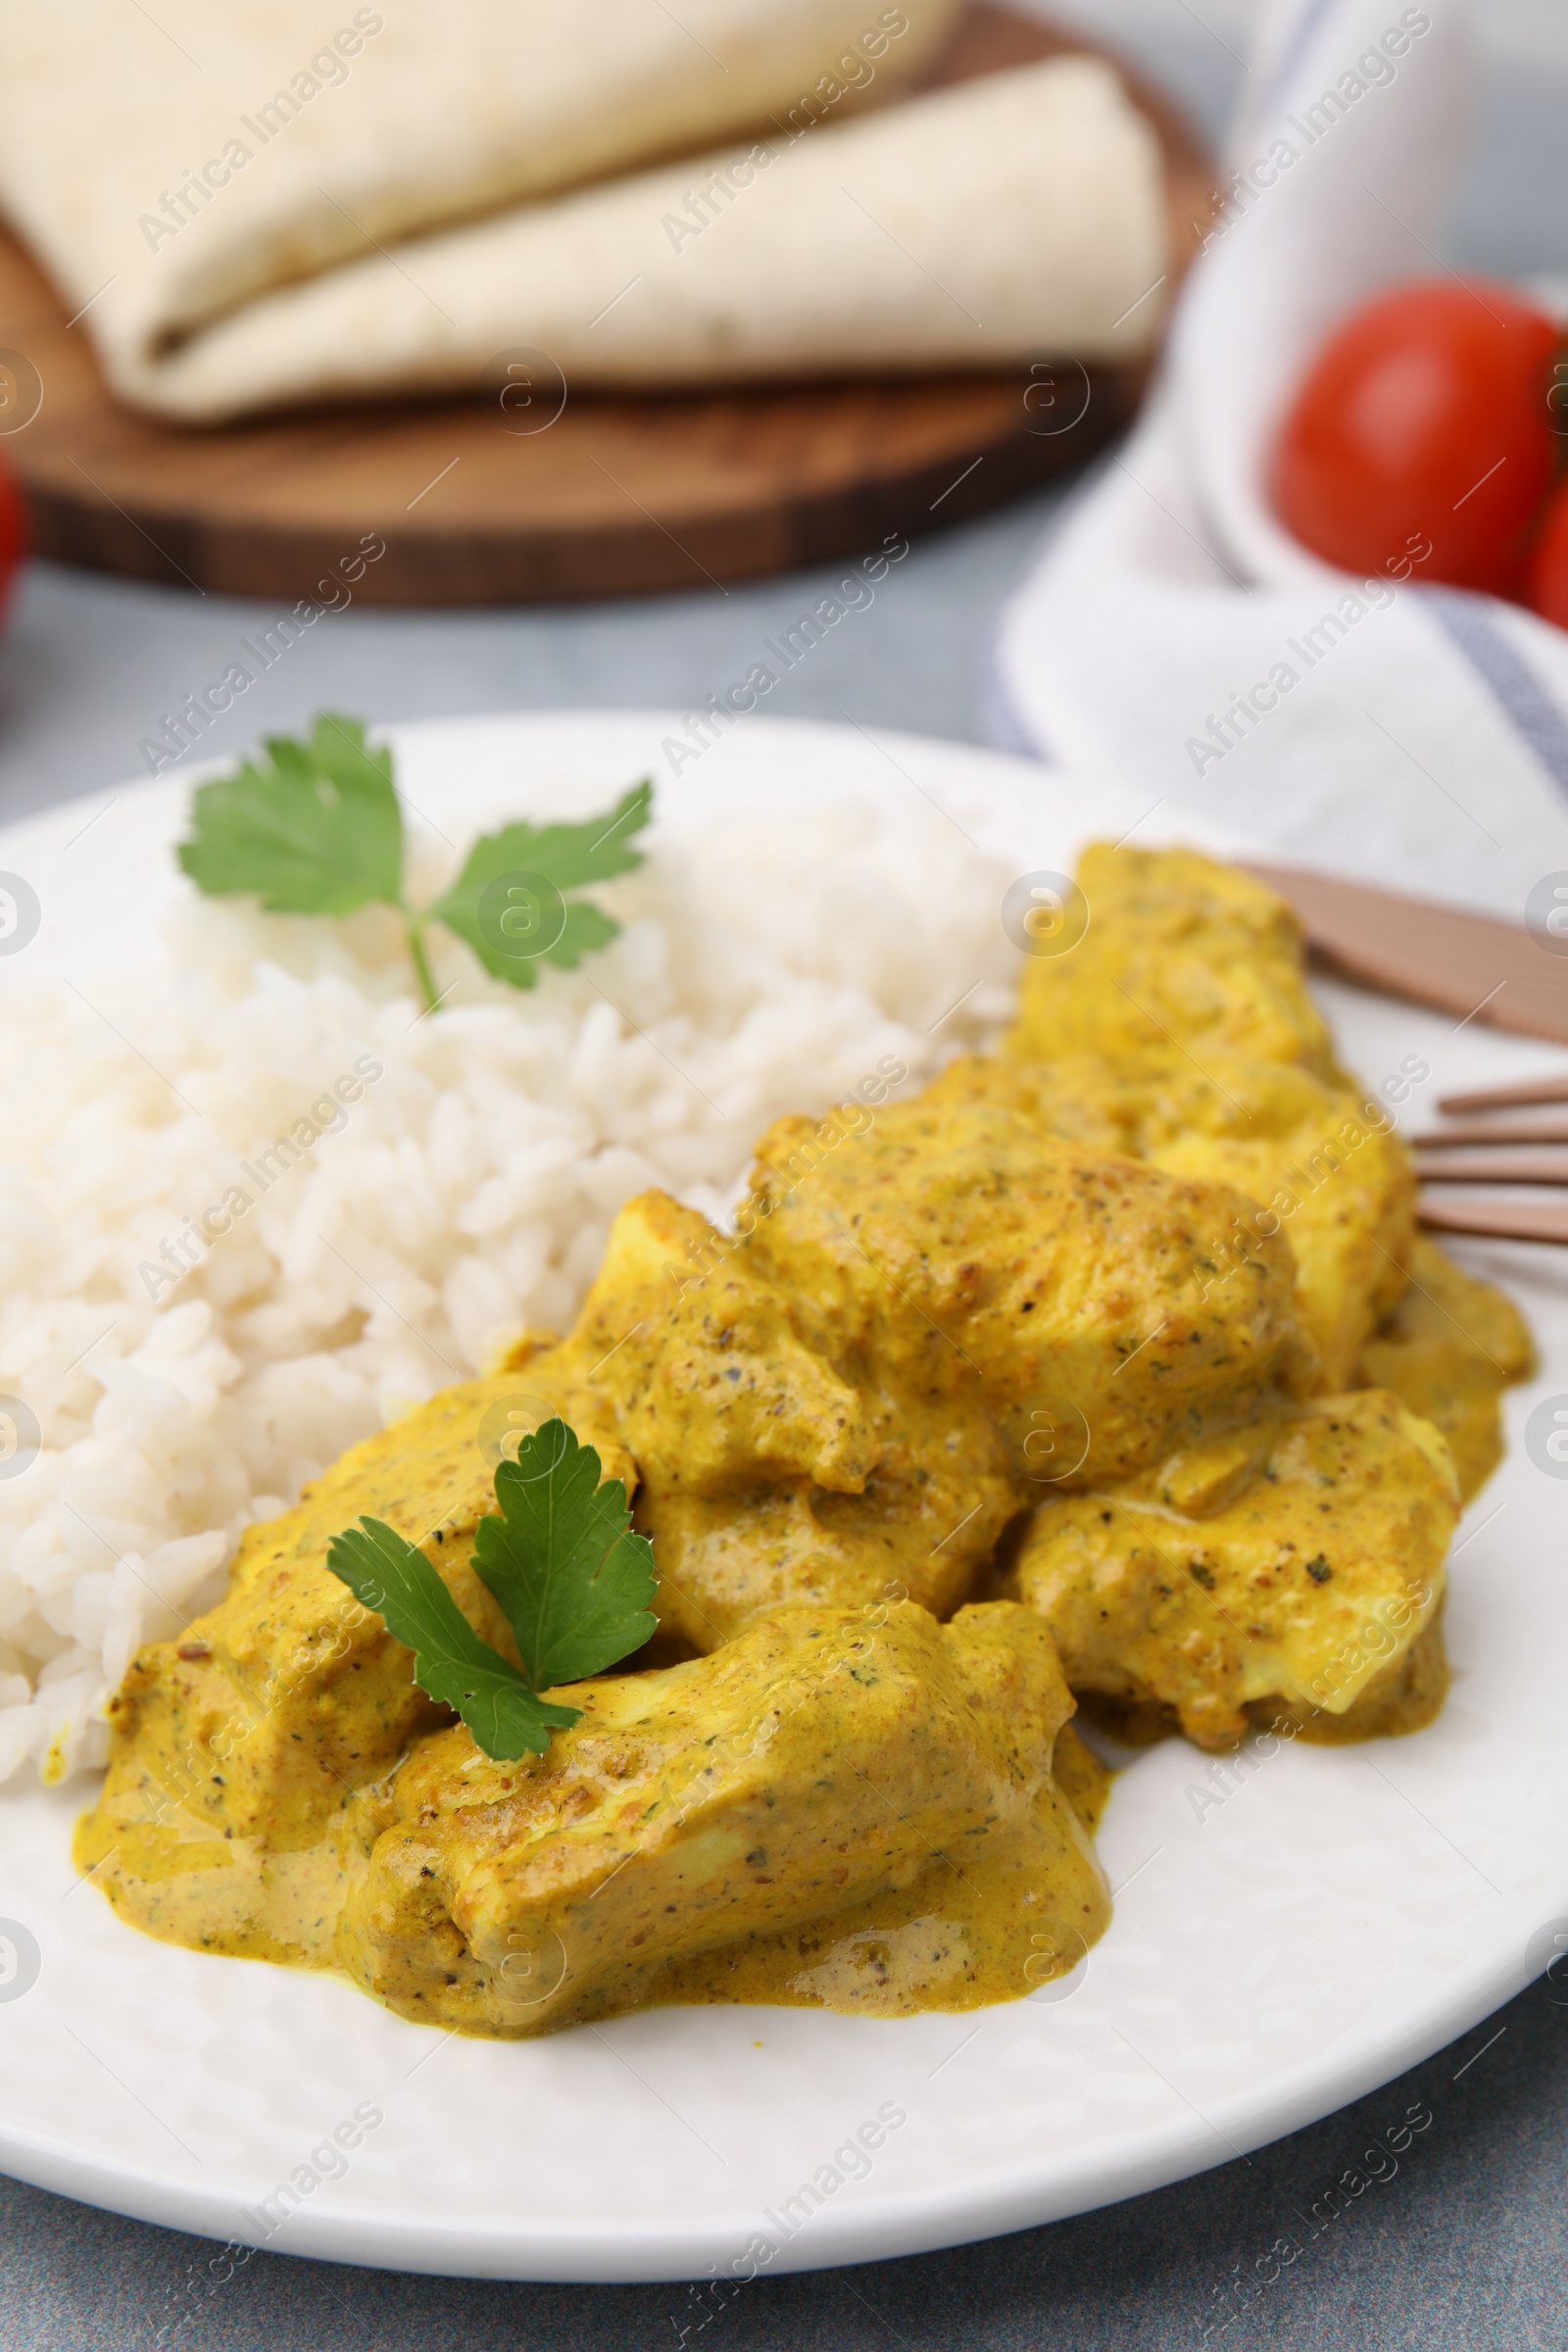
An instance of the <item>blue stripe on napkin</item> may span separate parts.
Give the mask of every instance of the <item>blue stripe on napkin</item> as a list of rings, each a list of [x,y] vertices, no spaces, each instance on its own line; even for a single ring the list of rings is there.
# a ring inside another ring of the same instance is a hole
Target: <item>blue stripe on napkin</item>
[[[1468,660],[1558,788],[1568,795],[1568,720],[1492,615],[1489,599],[1457,591],[1433,588],[1419,592],[1440,625]]]

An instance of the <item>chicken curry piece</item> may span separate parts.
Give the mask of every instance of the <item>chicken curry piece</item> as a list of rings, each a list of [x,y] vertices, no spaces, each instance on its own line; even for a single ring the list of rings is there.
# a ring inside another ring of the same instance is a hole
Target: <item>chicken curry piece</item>
[[[1028,957],[1022,976],[1017,1017],[1004,1050],[1017,1058],[1046,1060],[1085,1051],[1111,1061],[1177,1049],[1206,1063],[1212,1052],[1237,1051],[1260,1060],[1299,1065],[1331,1083],[1343,1083],[1326,1024],[1306,989],[1299,926],[1285,900],[1241,870],[1188,850],[1142,851],[1100,843],[1085,850],[1076,876],[1088,918],[1087,931],[1071,952]]]
[[[947,1628],[906,1600],[869,1624],[860,1611],[797,1604],[766,1614],[710,1656],[649,1674],[609,1677],[570,1691],[585,1713],[541,1758],[493,1763],[460,1727],[423,1742],[384,1787],[365,1793],[346,1826],[351,1881],[337,1934],[338,1960],[357,1981],[405,2015],[473,2033],[525,2033],[682,1997],[811,2001],[825,1983],[865,2013],[966,2007],[1028,1991],[1041,1950],[1082,1952],[1103,1929],[1109,1904],[1085,1833],[1052,1783],[1053,1750],[1072,1705],[1050,1636],[1033,1613],[1003,1604],[961,1609]]]
[[[176,1642],[153,1644],[136,1655],[109,1708],[115,1745],[99,1814],[115,1817],[119,1864],[144,1853],[154,1877],[172,1844],[158,1826],[172,1812],[212,1838],[276,1853],[309,1852],[356,1786],[390,1770],[413,1739],[449,1719],[412,1681],[410,1654],[325,1566],[330,1540],[364,1513],[380,1518],[425,1552],[483,1640],[515,1662],[515,1644],[500,1609],[469,1564],[477,1519],[494,1506],[493,1476],[499,1453],[485,1432],[516,1399],[517,1382],[506,1374],[450,1388],[352,1449],[308,1489],[295,1508],[246,1531],[222,1600]],[[603,1399],[539,1373],[539,1418],[554,1408],[599,1449],[608,1476],[636,1476]]]
[[[963,1057],[930,1088],[927,1099],[1005,1102],[1045,1133],[1142,1159],[1172,1174],[1227,1186],[1248,1200],[1241,1232],[1247,1236],[1286,1235],[1294,1260],[1296,1317],[1317,1350],[1322,1383],[1333,1390],[1354,1384],[1363,1347],[1405,1293],[1414,1232],[1415,1175],[1385,1109],[1293,1062],[1269,1061],[1230,1052],[1205,1053],[1201,1069],[1185,1054],[1167,1051],[1109,1061],[1089,1054],[1062,1060]],[[1222,1278],[1232,1250],[1232,1236],[1218,1235],[1212,1271]]]
[[[341,1775],[330,1810],[284,1787],[247,1836],[229,1819],[232,1750],[210,1715],[205,1746],[145,1707],[153,1690],[121,1695],[122,1738],[100,1804],[80,1827],[76,1856],[124,1914],[152,1934],[214,1951],[342,1972],[405,2017],[469,2033],[514,2037],[659,2002],[726,1999],[826,2005],[890,2016],[932,2005],[956,2010],[1021,1994],[1074,1963],[1104,1928],[1109,1902],[1089,1839],[1106,1777],[1066,1727],[1074,1705],[1043,1619],[1006,1602],[962,1608],[947,1627],[908,1600],[871,1612],[796,1604],[768,1613],[712,1655],[660,1670],[603,1676],[551,1694],[583,1710],[542,1756],[496,1762],[460,1726],[428,1730]],[[279,1604],[304,1629],[318,1614],[296,1593]],[[1054,1778],[1061,1746],[1071,1800]]]
[[[1074,950],[1027,961],[1017,1019],[997,1055],[958,1061],[914,1101],[774,1124],[730,1233],[657,1191],[625,1205],[572,1332],[524,1335],[486,1378],[446,1391],[354,1450],[241,1544],[226,1596],[180,1641],[144,1649],[112,1703],[113,1755],[100,1801],[78,1828],[77,1858],[129,1921],[174,1942],[342,1973],[403,2015],[480,2034],[519,2035],[665,2001],[771,2000],[888,2015],[1007,1998],[1069,1969],[1104,1927],[1109,1905],[1088,1842],[1110,1780],[1068,1720],[1075,1705],[1130,1739],[1179,1733],[1216,1749],[1285,1716],[1310,1740],[1411,1731],[1442,1705],[1444,1562],[1459,1503],[1495,1464],[1499,1391],[1529,1367],[1530,1340],[1511,1305],[1414,1233],[1409,1155],[1335,1062],[1288,907],[1253,880],[1194,853],[1098,849],[1079,869],[1090,920]],[[659,1634],[638,1659],[555,1694],[582,1710],[542,1756],[498,1763],[412,1682],[412,1656],[326,1568],[330,1539],[364,1514],[387,1520],[422,1551],[482,1638],[514,1659],[511,1634],[468,1560],[502,1446],[557,1413],[597,1449],[655,1547]]]
[[[1187,1737],[1205,1749],[1226,1749],[1286,1708],[1312,1722],[1342,1720],[1437,1621],[1445,1560],[1459,1508],[1457,1483],[1443,1437],[1387,1392],[1370,1390],[1315,1402],[1177,1453],[1137,1480],[1043,1504],[1032,1517],[1008,1582],[1017,1596],[1045,1615],[1075,1690],[1173,1712]]]
[[[729,1241],[662,1196],[646,1194],[622,1211],[575,1333],[547,1361],[609,1390],[641,1476],[637,1524],[653,1540],[661,1576],[659,1617],[699,1650],[732,1638],[757,1611],[790,1597],[873,1603],[892,1583],[942,1616],[966,1598],[1007,1525],[1034,1498],[1042,1437],[1067,1421],[1084,1435],[1077,1479],[1125,1476],[1194,1431],[1246,1417],[1268,1396],[1305,1393],[1316,1367],[1293,1314],[1294,1265],[1281,1241],[1249,1243],[1233,1283],[1207,1286],[1199,1265],[1213,1236],[1232,1232],[1249,1204],[1227,1190],[1045,1139],[1009,1109],[919,1099],[826,1141],[816,1122],[783,1120],[762,1139],[747,1235]]]

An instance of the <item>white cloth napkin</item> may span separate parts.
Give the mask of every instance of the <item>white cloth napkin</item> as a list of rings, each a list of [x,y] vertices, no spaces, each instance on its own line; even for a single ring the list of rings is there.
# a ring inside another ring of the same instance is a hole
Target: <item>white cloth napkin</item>
[[[1568,869],[1568,635],[1494,599],[1421,586],[1418,563],[1407,580],[1355,581],[1320,564],[1274,522],[1260,485],[1275,424],[1306,361],[1336,318],[1391,279],[1441,275],[1442,202],[1461,153],[1476,71],[1460,0],[1277,0],[1265,10],[1226,165],[1233,202],[1186,283],[1157,391],[1132,440],[1105,462],[1008,607],[1000,632],[994,731],[1011,747],[1138,781],[1168,821],[1197,809],[1299,860],[1522,918],[1528,891],[1546,874]]]

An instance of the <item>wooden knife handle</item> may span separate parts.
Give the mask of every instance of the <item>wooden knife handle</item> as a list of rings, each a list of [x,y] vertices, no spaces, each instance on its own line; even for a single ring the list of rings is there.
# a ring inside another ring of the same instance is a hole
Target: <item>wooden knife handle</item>
[[[1568,955],[1556,956],[1521,925],[1307,869],[1248,861],[1246,868],[1292,904],[1310,948],[1349,976],[1387,993],[1512,1032],[1568,1045]]]

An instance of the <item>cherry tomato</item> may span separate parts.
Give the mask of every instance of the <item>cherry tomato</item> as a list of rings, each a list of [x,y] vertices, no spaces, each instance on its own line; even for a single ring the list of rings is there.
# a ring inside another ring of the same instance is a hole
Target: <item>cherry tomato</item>
[[[1374,299],[1337,326],[1310,366],[1277,438],[1270,488],[1277,514],[1305,546],[1342,568],[1367,572],[1418,561],[1420,577],[1511,596],[1520,593],[1530,527],[1551,484],[1560,443],[1548,398],[1563,332],[1550,318],[1502,286],[1479,280],[1415,282]]]
[[[1526,586],[1526,601],[1537,613],[1561,628],[1568,629],[1568,482],[1560,484],[1549,499],[1529,563]]]
[[[3,615],[8,597],[25,546],[24,514],[21,499],[8,472],[0,465],[0,615]]]

